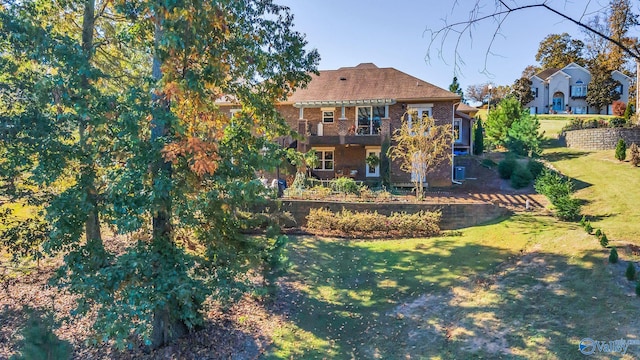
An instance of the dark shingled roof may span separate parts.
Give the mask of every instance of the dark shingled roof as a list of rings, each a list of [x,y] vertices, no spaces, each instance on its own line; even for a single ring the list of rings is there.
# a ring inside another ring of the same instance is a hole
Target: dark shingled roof
[[[544,80],[558,71],[562,69],[556,68],[548,68],[534,75]]]
[[[293,103],[307,101],[333,101],[356,100],[385,99],[392,99],[403,101],[457,100],[460,96],[393,68],[378,68],[374,63],[364,63],[354,67],[345,67],[334,70],[321,70],[319,75],[312,75],[312,79],[306,88],[296,90],[289,98],[287,102]]]

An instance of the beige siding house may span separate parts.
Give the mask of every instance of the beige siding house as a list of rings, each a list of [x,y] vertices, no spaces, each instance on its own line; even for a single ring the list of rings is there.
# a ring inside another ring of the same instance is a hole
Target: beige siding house
[[[572,63],[561,69],[553,68],[547,69],[531,77],[534,100],[527,105],[532,114],[560,113],[585,114],[595,114],[601,110],[588,106],[586,99],[589,84],[591,80],[591,74],[587,69],[575,63]],[[629,87],[632,79],[618,71],[613,71],[612,76],[619,84],[617,91],[620,93],[620,100],[627,103],[629,98]],[[602,110],[603,114],[612,114],[611,103],[607,108]]]

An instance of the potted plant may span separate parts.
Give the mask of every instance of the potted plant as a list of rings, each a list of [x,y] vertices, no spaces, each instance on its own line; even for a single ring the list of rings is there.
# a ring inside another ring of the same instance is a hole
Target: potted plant
[[[370,153],[366,158],[365,160],[367,164],[370,168],[374,168],[380,164],[380,159],[378,155],[374,153]]]

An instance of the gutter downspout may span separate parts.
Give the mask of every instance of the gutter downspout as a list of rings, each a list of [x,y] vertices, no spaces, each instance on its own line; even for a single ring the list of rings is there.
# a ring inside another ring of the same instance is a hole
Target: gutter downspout
[[[462,185],[462,182],[454,180],[454,176],[455,162],[454,145],[452,141],[451,148],[451,180],[453,184]],[[452,132],[454,127],[455,111],[456,104],[460,104],[455,102],[452,106],[452,119],[451,117]]]

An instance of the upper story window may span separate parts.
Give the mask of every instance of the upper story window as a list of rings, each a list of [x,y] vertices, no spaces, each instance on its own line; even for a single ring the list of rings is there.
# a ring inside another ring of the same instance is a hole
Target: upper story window
[[[571,97],[575,98],[586,97],[587,95],[587,85],[584,85],[582,81],[578,80],[575,85],[574,84],[571,88]]]
[[[334,119],[335,113],[333,109],[322,109],[322,122],[325,123],[333,123],[334,121]]]
[[[531,90],[535,98],[539,97],[538,96],[538,88],[536,87],[532,87]]]
[[[615,92],[618,94],[622,95],[623,91],[623,87],[622,84],[618,83],[617,84],[614,89],[614,93]]]
[[[385,106],[366,106],[362,107],[356,107],[356,135],[376,135],[380,132],[381,120],[385,115]]]
[[[418,119],[423,119],[427,117],[432,117],[432,106],[427,105],[421,106],[415,106],[415,107],[410,105],[408,111],[407,115],[408,127],[411,128],[412,123],[414,115],[415,117],[416,115]]]

